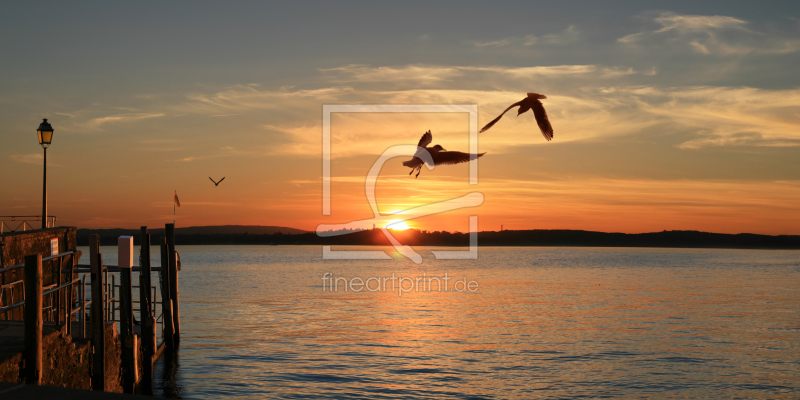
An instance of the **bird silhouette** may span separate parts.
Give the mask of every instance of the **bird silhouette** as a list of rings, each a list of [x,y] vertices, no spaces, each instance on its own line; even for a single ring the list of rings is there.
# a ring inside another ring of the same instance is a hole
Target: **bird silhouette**
[[[519,106],[518,116],[523,113],[532,110],[539,127],[546,140],[550,141],[553,137],[553,130],[543,105],[539,100],[548,98],[546,96],[536,93],[527,93],[527,97],[511,105],[496,118],[483,127],[480,132],[482,133],[490,128],[497,122],[498,122],[505,113],[515,107]]]
[[[472,154],[455,151],[447,151],[440,145],[436,145],[432,147],[427,147],[432,141],[432,134],[428,130],[421,138],[418,144],[418,149],[413,159],[403,162],[403,165],[411,168],[410,176],[416,169],[417,173],[415,179],[417,178],[424,163],[418,155],[424,151],[428,151],[433,161],[435,166],[442,165],[451,165],[474,160],[484,155],[486,153]]]
[[[214,181],[210,176],[209,178],[215,185],[216,188],[219,184],[221,182],[226,178],[224,177],[218,181]]]

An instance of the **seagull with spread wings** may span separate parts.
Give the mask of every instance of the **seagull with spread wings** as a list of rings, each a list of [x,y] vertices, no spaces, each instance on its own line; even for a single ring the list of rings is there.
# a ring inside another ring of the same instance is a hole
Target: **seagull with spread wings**
[[[224,177],[218,181],[214,181],[210,176],[209,178],[215,185],[216,188],[219,184],[221,182],[226,178]]]
[[[451,165],[471,161],[483,156],[486,153],[472,154],[455,151],[447,151],[440,145],[436,145],[432,147],[427,147],[432,141],[432,134],[428,130],[421,138],[418,144],[418,149],[413,159],[403,162],[403,165],[411,168],[410,176],[416,169],[417,173],[415,178],[418,176],[424,163],[418,155],[425,150],[430,154],[435,166],[444,165]]]
[[[500,120],[505,113],[515,107],[519,106],[518,116],[523,113],[532,110],[539,127],[546,140],[550,141],[553,137],[553,130],[543,105],[539,100],[548,98],[546,96],[536,93],[527,93],[527,97],[511,105],[496,118],[481,129],[481,133],[487,130]]]

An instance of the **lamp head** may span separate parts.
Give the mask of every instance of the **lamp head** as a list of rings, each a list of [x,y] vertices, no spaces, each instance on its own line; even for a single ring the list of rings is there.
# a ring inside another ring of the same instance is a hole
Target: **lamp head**
[[[43,148],[47,148],[51,143],[54,130],[53,130],[52,126],[48,123],[46,117],[37,129],[38,139],[40,144]]]

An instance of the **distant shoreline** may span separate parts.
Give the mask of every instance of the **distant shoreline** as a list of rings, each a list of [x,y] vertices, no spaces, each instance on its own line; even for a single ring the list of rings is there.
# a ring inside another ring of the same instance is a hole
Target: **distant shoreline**
[[[693,231],[668,231],[632,234],[598,232],[578,230],[505,230],[478,232],[478,245],[483,246],[542,247],[594,247],[671,248],[748,249],[800,250],[800,235],[725,234]],[[228,226],[224,227],[200,227],[176,228],[176,244],[181,245],[367,245],[392,246],[379,229],[348,232],[339,236],[319,237],[316,233],[281,227],[262,227]],[[410,229],[403,231],[391,231],[397,240],[406,245],[415,246],[439,246],[460,247],[469,245],[469,233],[438,231],[433,232]],[[88,244],[88,234],[98,234],[102,245],[116,245],[118,236],[134,236],[134,241],[138,246],[140,230],[116,229],[77,229],[77,245],[83,246]],[[163,235],[163,229],[150,230],[152,244],[156,244]]]

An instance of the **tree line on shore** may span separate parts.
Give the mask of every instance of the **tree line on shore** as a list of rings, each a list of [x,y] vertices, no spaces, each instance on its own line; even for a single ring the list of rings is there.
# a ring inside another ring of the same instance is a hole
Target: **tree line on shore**
[[[668,231],[632,234],[598,232],[578,230],[504,230],[500,231],[482,231],[477,233],[479,246],[571,246],[594,247],[656,247],[679,248],[730,248],[753,249],[800,249],[800,235],[725,234],[693,231]],[[392,246],[380,229],[352,231],[336,236],[322,237],[313,232],[292,233],[284,231],[277,230],[272,233],[251,233],[247,231],[234,233],[182,233],[176,230],[176,243],[180,245],[373,245]],[[408,230],[390,231],[400,243],[413,246],[469,246],[469,234],[460,232]],[[111,229],[78,229],[76,242],[79,246],[88,244],[88,234],[100,234],[101,245],[116,245],[118,236],[132,236],[138,246],[139,230]],[[161,239],[157,230],[152,230],[151,236],[154,246]]]

